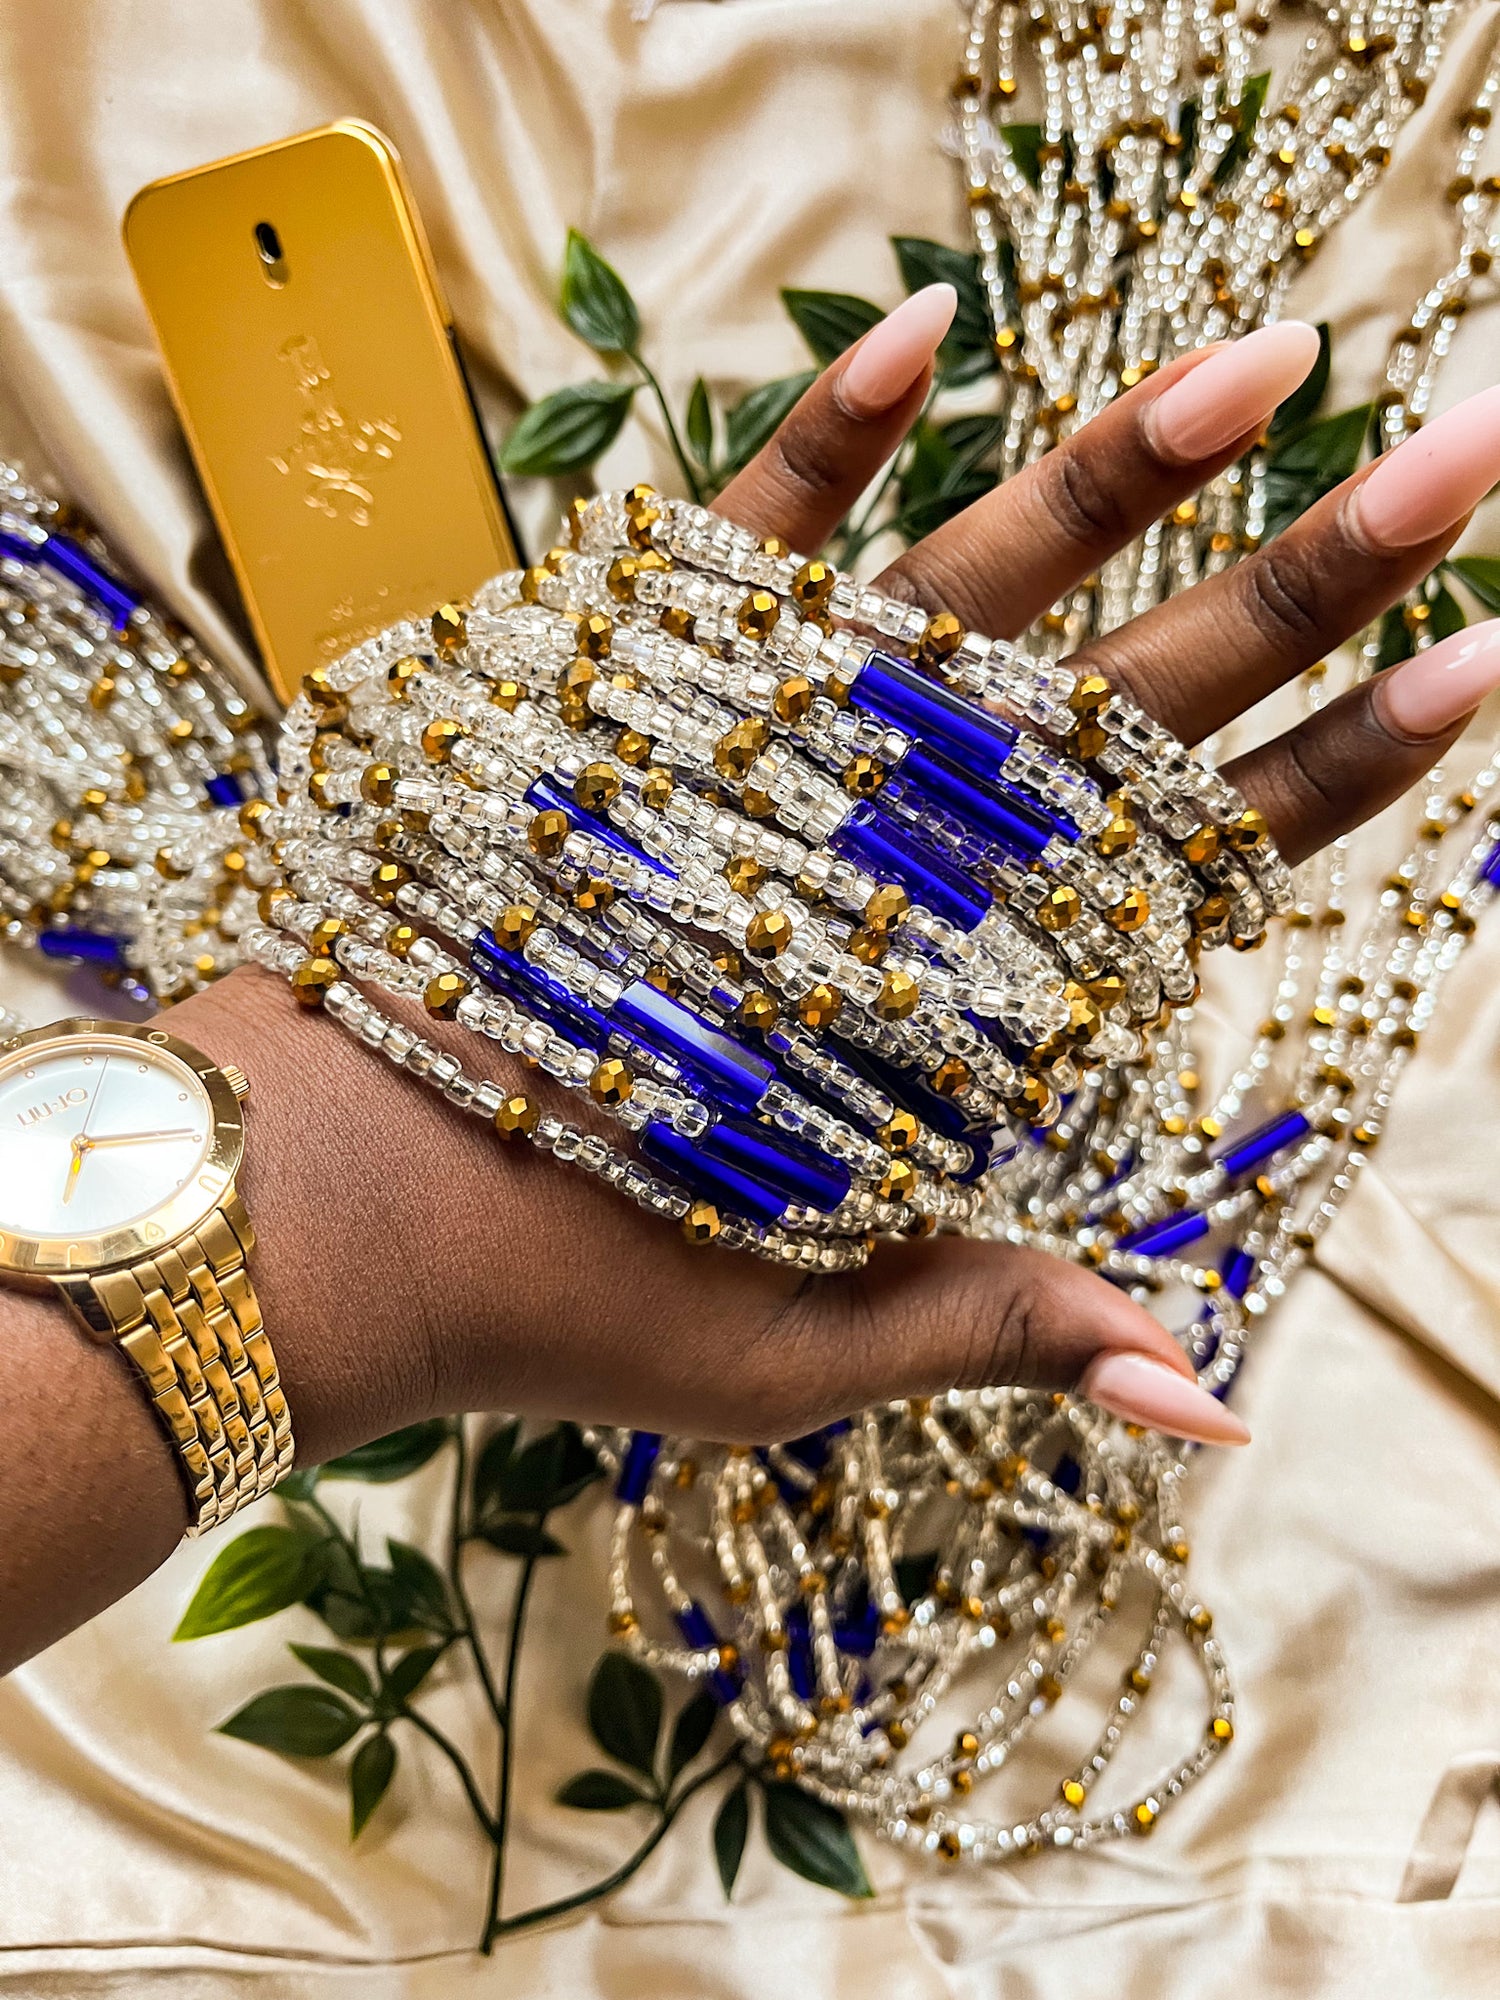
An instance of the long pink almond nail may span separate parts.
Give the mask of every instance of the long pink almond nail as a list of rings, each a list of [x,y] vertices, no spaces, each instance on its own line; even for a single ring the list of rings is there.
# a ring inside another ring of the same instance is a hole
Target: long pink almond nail
[[[1243,1422],[1212,1396],[1166,1364],[1141,1353],[1116,1349],[1095,1356],[1080,1380],[1077,1394],[1126,1420],[1162,1430],[1179,1437],[1210,1444],[1241,1445],[1250,1441],[1250,1432]]]
[[[874,417],[893,407],[921,376],[951,325],[958,303],[954,286],[938,282],[908,297],[858,342],[839,380],[837,393],[846,410],[858,417]]]
[[[1379,678],[1376,689],[1388,722],[1403,734],[1419,739],[1442,734],[1473,711],[1500,683],[1500,619],[1493,619],[1448,637]]]
[[[1159,394],[1144,415],[1152,443],[1162,455],[1183,465],[1212,456],[1261,425],[1308,374],[1317,358],[1320,341],[1315,327],[1290,320],[1269,326],[1221,347]]]
[[[1397,550],[1415,546],[1438,535],[1471,510],[1500,478],[1500,385],[1474,395],[1427,425],[1380,461],[1354,492],[1350,506],[1356,528],[1374,549]]]

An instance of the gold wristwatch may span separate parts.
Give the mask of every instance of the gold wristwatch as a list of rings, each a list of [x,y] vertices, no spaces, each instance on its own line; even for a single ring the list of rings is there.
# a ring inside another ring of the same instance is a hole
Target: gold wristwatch
[[[243,1156],[245,1080],[159,1028],[76,1018],[0,1042],[0,1279],[34,1290],[57,1289],[94,1337],[114,1344],[138,1371],[178,1452],[191,1497],[191,1534],[200,1534],[264,1493],[293,1466],[293,1443],[287,1407],[247,1266],[255,1237],[234,1184]]]

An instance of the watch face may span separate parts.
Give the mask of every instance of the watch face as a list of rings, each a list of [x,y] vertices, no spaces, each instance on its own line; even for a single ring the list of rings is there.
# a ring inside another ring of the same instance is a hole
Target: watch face
[[[226,1176],[204,1173],[215,1139],[215,1108],[204,1080],[188,1063],[144,1035],[65,1034],[31,1039],[0,1059],[0,1231],[25,1239],[69,1239],[76,1246],[110,1237],[180,1204],[178,1198],[202,1176],[204,1184],[194,1205],[202,1214],[213,1206],[212,1184],[223,1185]]]

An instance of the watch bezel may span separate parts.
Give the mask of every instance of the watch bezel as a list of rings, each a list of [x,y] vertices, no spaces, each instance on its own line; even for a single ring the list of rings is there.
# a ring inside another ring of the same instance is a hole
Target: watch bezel
[[[81,1040],[145,1045],[178,1061],[195,1074],[208,1095],[213,1124],[206,1157],[185,1187],[155,1210],[119,1228],[91,1236],[29,1236],[0,1228],[0,1276],[35,1280],[98,1272],[153,1256],[186,1235],[232,1195],[244,1152],[243,1109],[231,1082],[219,1067],[189,1044],[154,1025],[76,1017],[0,1040],[0,1061],[7,1061],[20,1050]]]

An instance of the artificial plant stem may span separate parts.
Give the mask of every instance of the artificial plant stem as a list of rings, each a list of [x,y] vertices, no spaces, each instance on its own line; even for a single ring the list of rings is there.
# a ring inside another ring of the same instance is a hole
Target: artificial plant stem
[[[450,1762],[458,1775],[469,1803],[487,1839],[493,1843],[497,1840],[497,1827],[480,1794],[476,1780],[466,1760],[451,1740],[419,1711],[408,1704],[403,1704],[399,1712],[401,1718],[407,1720],[432,1741]]]
[[[497,1919],[485,1943],[488,1950],[495,1938],[525,1929],[591,1904],[618,1889],[633,1876],[656,1849],[686,1802],[741,1758],[741,1746],[736,1742],[708,1769],[684,1786],[662,1810],[657,1825],[631,1856],[611,1874],[583,1890],[504,1919]]]
[[[685,450],[663,390],[657,378],[638,351],[628,350],[629,358],[640,371],[654,398],[660,411],[674,456],[694,502],[701,505],[704,499],[701,482]]]
[[[463,1554],[468,1538],[467,1520],[468,1452],[464,1423],[461,1417],[456,1424],[456,1460],[449,1540],[449,1572],[451,1584],[463,1618],[463,1636],[474,1663],[488,1705],[499,1729],[507,1727],[507,1714],[500,1702],[488,1661],[479,1637],[472,1606],[462,1576]]]

